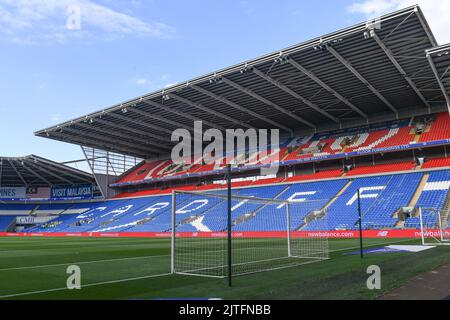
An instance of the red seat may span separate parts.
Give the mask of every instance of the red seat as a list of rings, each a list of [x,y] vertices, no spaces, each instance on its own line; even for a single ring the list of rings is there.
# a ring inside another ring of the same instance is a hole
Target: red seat
[[[390,172],[404,171],[413,170],[416,165],[414,162],[409,161],[407,162],[403,162],[383,164],[376,165],[364,166],[357,167],[348,172],[347,172],[346,176],[350,176],[359,175],[379,173]]]
[[[450,157],[446,158],[428,159],[422,166],[422,168],[426,169],[427,168],[446,167],[450,167]]]

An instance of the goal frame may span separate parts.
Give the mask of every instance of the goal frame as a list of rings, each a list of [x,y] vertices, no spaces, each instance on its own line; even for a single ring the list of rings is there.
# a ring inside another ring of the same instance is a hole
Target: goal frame
[[[329,259],[329,250],[327,250],[327,257],[313,257],[296,255],[292,253],[292,234],[296,230],[292,230],[291,219],[291,205],[300,205],[299,203],[287,200],[273,199],[235,195],[234,195],[229,199],[236,200],[247,200],[256,202],[259,201],[262,203],[284,205],[286,217],[286,254],[285,258],[311,259],[308,261],[300,262],[295,264],[280,266],[258,270],[228,275],[228,277],[233,277],[262,272],[280,269],[312,263]],[[177,212],[176,194],[204,196],[208,197],[221,198],[227,201],[229,197],[228,195],[204,192],[185,191],[179,190],[174,190],[172,194],[171,241],[171,273],[184,275],[217,278],[227,278],[227,274],[219,275],[211,275],[192,272],[188,272],[177,270],[176,261],[177,261],[176,252],[177,224],[177,220],[176,216]],[[233,236],[233,231],[231,227],[231,233],[228,229],[220,232],[227,233],[226,237],[228,243],[227,247],[228,255],[231,255]],[[231,262],[231,268],[227,266],[229,271],[240,264]],[[265,260],[259,261],[250,261],[249,264],[263,261]],[[328,248],[328,239],[326,239],[327,243]],[[218,231],[210,231],[214,233]],[[284,258],[276,258],[280,260]]]
[[[445,236],[446,232],[445,229],[442,225],[442,217],[441,212],[445,210],[441,209],[433,208],[426,208],[418,207],[419,214],[420,226],[420,232],[422,243],[422,245],[450,245],[450,237]],[[437,221],[435,231],[436,229],[438,233],[436,236],[432,233],[426,230],[426,224],[424,223],[423,208],[436,214]],[[429,239],[434,239],[435,242],[430,242]],[[450,234],[450,230],[446,233]]]

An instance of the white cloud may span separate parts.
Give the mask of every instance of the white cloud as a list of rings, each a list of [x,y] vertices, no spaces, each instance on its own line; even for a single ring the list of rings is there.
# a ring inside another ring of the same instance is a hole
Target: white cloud
[[[139,78],[135,80],[135,83],[140,86],[149,85],[149,83],[150,83],[148,79],[144,78]]]
[[[364,0],[366,1],[355,2],[347,8],[350,13],[357,13],[362,14],[367,18],[372,18],[381,15],[390,11],[401,9],[415,4],[419,4],[437,40],[440,44],[449,43],[450,41],[450,25],[449,21],[450,7],[450,0],[370,0]]]
[[[61,122],[63,118],[64,117],[60,114],[52,114],[51,117],[51,121],[54,122]]]
[[[366,0],[366,1],[354,3],[348,7],[348,11],[352,13],[361,13],[369,17],[375,17],[392,10],[398,7],[398,2],[402,2],[395,0]]]
[[[42,41],[53,42],[63,42],[73,38],[112,39],[125,36],[165,38],[173,37],[175,29],[161,22],[147,22],[131,15],[123,13],[95,3],[91,0],[0,0],[0,37],[19,44],[41,43]],[[69,30],[66,25],[70,15],[68,8],[74,6],[80,10],[80,30]]]
[[[148,90],[160,90],[161,88],[165,89],[174,86],[178,84],[178,82],[172,81],[171,82],[171,77],[169,74],[165,73],[160,76],[149,77],[153,80],[143,76],[136,76],[132,78],[131,79],[132,83],[136,84],[135,85],[144,87]]]

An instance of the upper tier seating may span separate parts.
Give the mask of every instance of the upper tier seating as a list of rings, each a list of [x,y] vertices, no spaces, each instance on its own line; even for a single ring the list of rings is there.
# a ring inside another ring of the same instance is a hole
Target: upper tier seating
[[[291,139],[283,142],[280,146],[279,161],[293,161],[301,159],[326,156],[340,153],[361,152],[379,149],[388,149],[399,146],[406,146],[416,141],[423,142],[446,139],[450,139],[450,117],[446,112],[437,114],[435,119],[421,135],[416,135],[415,126],[408,125],[408,121],[398,121],[379,126],[371,129],[363,128],[353,128],[332,133]],[[225,169],[223,165],[204,165],[198,164],[174,165],[171,160],[150,160],[140,164],[129,173],[119,179],[116,183],[127,183],[159,178],[175,177],[190,174],[203,174],[217,170]],[[250,152],[251,158],[256,160],[257,152]]]
[[[431,168],[435,168],[442,167],[442,168],[446,167],[450,167],[450,157],[446,158],[442,158],[430,159],[426,160],[424,164],[422,166],[423,169]]]
[[[384,164],[361,166],[359,166],[353,169],[346,173],[346,176],[350,176],[361,175],[381,173],[390,172],[397,172],[413,170],[417,164],[415,162],[407,161],[408,162],[403,162]]]
[[[422,133],[419,142],[426,142],[446,139],[450,139],[450,118],[448,113],[444,112],[438,114],[435,120],[431,125],[429,132]]]

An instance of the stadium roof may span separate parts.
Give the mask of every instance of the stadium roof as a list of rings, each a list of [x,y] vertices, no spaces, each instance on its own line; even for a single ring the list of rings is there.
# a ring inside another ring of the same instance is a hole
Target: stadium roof
[[[449,61],[450,57],[450,44],[440,46],[427,50],[427,57],[434,73],[436,78],[439,79],[439,84],[441,89],[444,93],[445,99],[450,113],[450,65]]]
[[[0,186],[7,186],[11,187],[15,186],[26,187],[50,187],[53,185],[74,185],[79,184],[94,183],[94,177],[89,173],[66,166],[56,162],[33,155],[28,155],[30,156],[9,158],[10,157],[0,157]]]
[[[174,129],[181,128],[192,130],[194,120],[202,120],[205,129],[214,128],[222,130],[230,128],[279,128],[285,134],[317,132],[447,110],[449,83],[437,79],[436,74],[444,74],[450,63],[450,54],[437,58],[435,72],[425,51],[438,45],[419,7],[413,6],[355,26],[345,29],[218,71],[185,82],[37,132],[38,136],[144,158],[151,158],[169,153],[172,145],[171,134]]]

